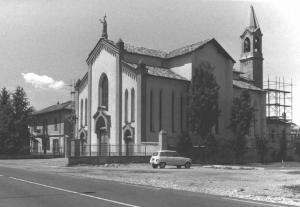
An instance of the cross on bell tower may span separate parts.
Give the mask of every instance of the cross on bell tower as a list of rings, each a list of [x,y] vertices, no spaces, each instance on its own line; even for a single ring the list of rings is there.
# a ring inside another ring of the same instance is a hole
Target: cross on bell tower
[[[246,78],[250,81],[253,81],[255,86],[262,88],[263,86],[263,65],[262,42],[262,35],[258,21],[254,11],[253,5],[250,8],[250,24],[245,29],[242,35],[240,36],[241,40],[241,49],[240,68],[241,72],[243,72],[242,76]]]

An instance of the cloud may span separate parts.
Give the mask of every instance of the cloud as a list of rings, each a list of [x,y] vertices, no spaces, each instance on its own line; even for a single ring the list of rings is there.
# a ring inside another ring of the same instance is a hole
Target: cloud
[[[48,88],[53,89],[60,89],[64,87],[65,85],[65,84],[62,80],[58,81],[57,81],[50,77],[45,75],[38,75],[34,73],[22,73],[23,79],[24,77],[25,82],[32,84],[35,88],[40,88],[44,89]]]

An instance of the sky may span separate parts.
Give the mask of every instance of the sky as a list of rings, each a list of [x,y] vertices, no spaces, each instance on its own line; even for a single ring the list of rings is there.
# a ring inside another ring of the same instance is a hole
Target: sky
[[[300,89],[300,29],[299,24],[300,14],[298,10],[300,2],[295,0],[275,1],[268,0],[262,1],[243,1],[215,0],[211,1],[195,0],[155,0],[151,1],[141,0],[20,0],[0,0],[0,88],[6,87],[11,91],[15,90],[16,86],[20,86],[24,88],[31,103],[37,110],[56,103],[71,100],[70,89],[71,82],[80,78],[87,72],[86,58],[101,36],[102,24],[98,21],[106,12],[108,25],[108,38],[116,42],[120,37],[126,43],[149,48],[168,51],[213,37],[218,41],[237,62],[234,67],[239,69],[240,45],[240,36],[249,23],[250,5],[253,5],[263,36],[264,80],[280,77],[288,82],[293,81],[293,122],[300,124]]]

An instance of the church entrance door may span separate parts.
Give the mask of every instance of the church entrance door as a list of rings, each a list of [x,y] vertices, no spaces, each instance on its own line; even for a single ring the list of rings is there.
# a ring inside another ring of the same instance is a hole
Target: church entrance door
[[[124,135],[124,137],[126,148],[126,152],[125,150],[126,156],[132,156],[134,151],[134,141],[133,143],[131,132],[128,130],[127,130]]]
[[[98,155],[101,156],[108,156],[108,138],[106,130],[100,129],[98,132],[97,139],[98,137]]]
[[[97,121],[96,127],[97,137],[97,146],[98,156],[108,156],[108,155],[109,149],[108,151],[109,143],[107,129],[106,122],[105,122],[103,117],[99,117]]]

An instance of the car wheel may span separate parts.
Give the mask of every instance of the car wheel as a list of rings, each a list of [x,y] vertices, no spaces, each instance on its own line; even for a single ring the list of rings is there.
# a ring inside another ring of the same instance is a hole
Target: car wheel
[[[186,162],[185,164],[185,168],[190,168],[191,167],[191,163],[190,162]]]
[[[181,165],[179,165],[175,166],[179,169],[181,168]]]
[[[159,167],[161,168],[165,168],[166,164],[164,162],[160,162],[162,163],[159,163]]]
[[[152,164],[153,169],[154,168],[158,168],[158,165],[156,164]]]

